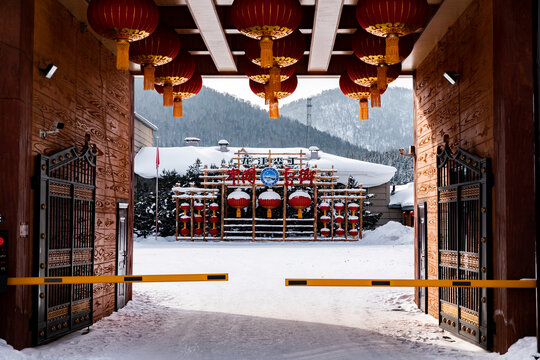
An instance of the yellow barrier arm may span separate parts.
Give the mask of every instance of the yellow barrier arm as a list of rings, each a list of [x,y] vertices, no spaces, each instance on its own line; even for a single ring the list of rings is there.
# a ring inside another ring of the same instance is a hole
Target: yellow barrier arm
[[[158,275],[127,275],[105,276],[79,276],[57,277],[16,277],[8,278],[7,285],[50,285],[81,284],[112,283],[133,283],[156,282],[187,282],[210,281],[228,281],[228,273],[222,274],[180,274]]]
[[[363,287],[462,287],[485,288],[536,288],[536,280],[442,280],[428,279],[424,280],[416,279],[285,279],[285,286],[310,286]]]

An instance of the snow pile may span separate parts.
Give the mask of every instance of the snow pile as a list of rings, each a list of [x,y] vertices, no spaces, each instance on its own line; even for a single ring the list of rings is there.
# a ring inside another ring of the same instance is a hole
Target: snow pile
[[[394,175],[396,171],[394,167],[351,159],[319,151],[317,159],[309,159],[308,164],[312,169],[315,165],[320,169],[331,169],[333,165],[337,172],[338,182],[346,184],[350,175],[365,187],[377,186],[388,182]],[[231,146],[227,152],[220,151],[219,147],[202,147],[187,146],[183,147],[165,147],[159,149],[160,166],[159,172],[175,170],[178,174],[183,174],[199,159],[202,165],[214,165],[221,166],[222,162],[228,163],[241,148]],[[154,178],[156,174],[155,160],[156,156],[156,147],[142,147],[135,157],[134,172],[138,175],[145,178]],[[270,150],[272,154],[283,153],[300,153],[301,149],[309,158],[309,150],[305,148],[244,148],[249,153],[268,153]]]
[[[414,207],[414,182],[411,182],[404,185],[397,185],[395,188],[395,192],[391,195],[389,204],[390,206],[394,205],[402,207],[400,208],[407,207]]]
[[[540,354],[536,352],[536,345],[537,345],[535,337],[526,337],[521,339],[515,343],[510,347],[508,352],[502,356],[497,356],[497,354],[492,354],[494,359],[517,360],[536,360],[540,358]]]
[[[402,225],[403,224],[393,221],[389,221],[388,223],[373,230],[364,231],[363,235],[363,239],[360,240],[361,243],[367,245],[399,245],[412,244],[414,240],[414,228]]]

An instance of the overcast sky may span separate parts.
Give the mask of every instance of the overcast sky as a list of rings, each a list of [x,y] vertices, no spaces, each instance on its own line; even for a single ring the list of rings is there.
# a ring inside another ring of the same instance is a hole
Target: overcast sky
[[[247,101],[258,107],[265,108],[264,99],[260,98],[253,93],[249,86],[249,81],[247,77],[244,78],[203,78],[203,84],[208,87],[223,93],[227,93]],[[316,95],[325,90],[339,88],[339,78],[312,78],[300,77],[298,81],[298,86],[295,92],[290,96],[285,99],[279,101],[282,105],[300,99]],[[402,76],[388,86],[398,86],[412,89],[412,77],[404,77]]]

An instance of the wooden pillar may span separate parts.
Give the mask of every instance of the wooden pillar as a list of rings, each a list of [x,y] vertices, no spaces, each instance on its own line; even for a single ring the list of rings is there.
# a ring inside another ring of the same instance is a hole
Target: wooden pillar
[[[283,189],[284,187],[283,194],[283,236],[282,240],[285,241],[286,235],[286,227],[287,221],[286,223],[287,213],[287,187],[284,183]]]
[[[3,71],[0,86],[0,144],[2,144],[2,154],[0,158],[0,183],[2,187],[0,194],[0,212],[5,218],[0,228],[9,232],[9,244],[8,253],[9,259],[8,275],[22,277],[32,275],[32,231],[25,237],[19,237],[19,226],[27,222],[32,228],[31,211],[31,176],[33,165],[31,153],[33,72],[34,0],[3,0],[0,9],[0,51]],[[7,292],[0,295],[0,336],[16,349],[21,349],[31,344],[30,320],[32,316],[32,286],[9,286]]]
[[[179,227],[179,201],[178,197],[175,198],[176,206],[176,236],[175,240],[178,241]],[[179,194],[179,192],[178,191],[174,191],[175,195],[178,196]],[[178,183],[174,186],[176,187],[180,186]]]
[[[317,165],[315,165],[314,168],[315,173],[313,187],[313,191],[314,197],[313,201],[314,211],[314,240],[317,241],[318,237],[318,228],[317,224],[318,218],[318,188],[318,176]]]
[[[256,181],[254,181],[252,185],[252,242],[255,241],[255,229],[256,209]],[[253,170],[254,168],[255,174],[255,180],[256,178],[257,171],[255,165],[252,165]]]
[[[534,30],[534,42],[533,44],[535,61],[534,66],[534,101],[535,147],[535,178],[540,180],[540,91],[540,7],[538,2],[533,2]],[[536,279],[540,278],[540,201],[540,181],[537,180],[535,191],[535,216],[536,232],[535,241],[536,263]],[[537,347],[537,352],[540,352],[540,283],[537,281],[536,296],[536,325]]]
[[[493,195],[494,230],[493,239],[493,274],[495,279],[508,279],[535,278],[535,249],[534,182],[534,141],[533,94],[533,0],[525,0],[518,3],[504,0],[493,0],[493,98],[494,144],[493,175],[494,180]],[[494,340],[495,350],[505,354],[510,345],[522,337],[535,334],[535,293],[533,289],[496,289],[493,313],[496,326],[496,332]]]

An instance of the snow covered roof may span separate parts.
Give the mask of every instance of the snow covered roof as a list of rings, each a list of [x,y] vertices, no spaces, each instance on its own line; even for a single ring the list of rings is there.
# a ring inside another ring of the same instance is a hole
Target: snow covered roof
[[[353,177],[357,182],[365,187],[377,186],[388,182],[394,175],[396,171],[394,167],[351,159],[319,151],[319,158],[307,161],[310,167],[316,166],[320,169],[329,169],[333,166],[337,170],[338,182],[346,184],[349,176]],[[217,146],[203,147],[183,146],[185,147],[164,147],[159,149],[160,165],[159,172],[176,170],[179,174],[183,174],[199,159],[202,165],[221,165],[222,160],[229,162],[241,148],[237,147],[229,147],[229,152],[221,152]],[[154,178],[156,173],[155,161],[156,157],[156,147],[142,147],[135,157],[134,171],[138,175],[145,178]],[[293,148],[244,148],[249,153],[267,153],[270,149],[272,154],[283,153],[298,153],[302,150],[305,155],[310,152],[305,148],[297,147]]]
[[[412,182],[402,185],[396,185],[395,190],[391,195],[390,200],[389,207],[396,208],[407,209],[405,208],[414,209],[414,182]]]

